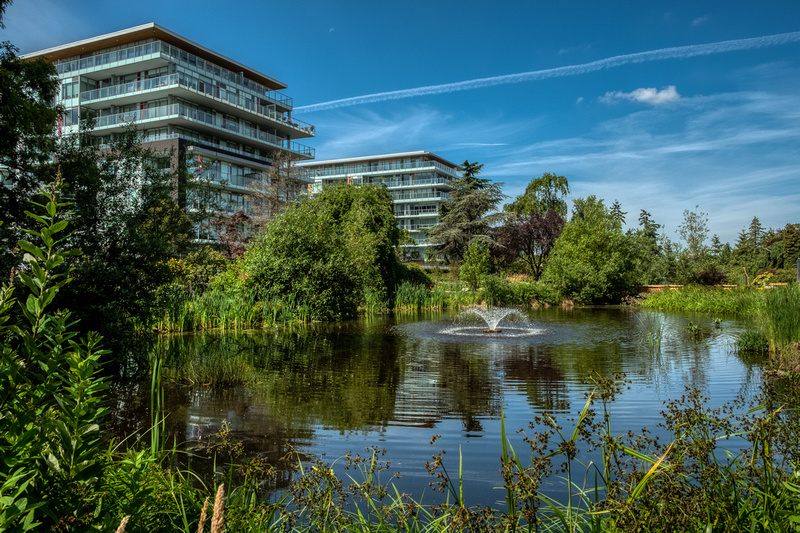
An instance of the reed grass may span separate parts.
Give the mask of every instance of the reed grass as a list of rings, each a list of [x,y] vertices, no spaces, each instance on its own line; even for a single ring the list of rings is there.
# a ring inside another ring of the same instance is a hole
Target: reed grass
[[[640,302],[641,307],[671,310],[681,310],[702,312],[720,316],[725,315],[743,316],[757,314],[763,311],[766,301],[766,292],[776,289],[761,290],[753,288],[741,287],[728,290],[718,287],[686,286],[677,290],[665,290],[648,294],[646,298]]]
[[[768,338],[770,351],[783,358],[792,357],[797,357],[797,348],[791,347],[800,343],[800,284],[792,284],[787,286],[766,291],[765,314],[768,325]]]

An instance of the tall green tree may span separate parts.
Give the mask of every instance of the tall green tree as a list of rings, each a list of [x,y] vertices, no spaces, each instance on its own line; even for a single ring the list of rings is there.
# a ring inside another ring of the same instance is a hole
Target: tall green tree
[[[488,274],[491,261],[489,246],[485,243],[475,239],[470,245],[466,251],[464,261],[460,269],[460,280],[468,284],[472,290],[477,289],[481,279]]]
[[[585,303],[614,302],[639,290],[640,282],[636,269],[639,250],[632,236],[623,233],[619,222],[601,200],[592,195],[584,199],[575,199],[572,216],[557,241],[548,261],[543,279],[553,284],[562,295]]]
[[[784,245],[783,252],[784,268],[796,268],[797,259],[800,257],[800,229],[798,229],[799,224],[789,224],[787,223],[784,229],[783,236]]]
[[[514,202],[505,206],[506,211],[519,214],[542,213],[553,210],[560,214],[564,219],[567,215],[567,208],[566,197],[569,193],[569,187],[567,177],[548,172],[530,182],[526,188],[525,192],[516,198]]]
[[[490,228],[502,219],[502,214],[493,212],[504,197],[501,191],[502,183],[493,183],[489,180],[477,176],[484,165],[465,161],[462,166],[465,170],[460,179],[447,182],[452,188],[449,198],[442,205],[439,224],[428,230],[429,241],[434,245],[434,256],[450,263],[463,261],[466,250],[475,238],[489,244],[491,243]]]
[[[684,210],[682,223],[678,227],[677,232],[686,244],[686,249],[690,257],[695,260],[699,259],[706,250],[705,242],[708,236],[708,217],[706,213],[699,211]],[[700,208],[697,205],[695,209]]]
[[[42,185],[53,181],[54,173],[43,179],[38,169],[50,160],[56,145],[53,132],[60,111],[53,104],[58,86],[55,66],[42,60],[23,61],[17,57],[17,48],[7,41],[0,45],[0,171],[5,183],[0,188],[0,218],[4,223],[0,230],[0,270],[7,272],[17,259],[14,254],[21,226],[26,220],[24,212],[28,207],[27,200],[35,195]],[[5,6],[0,4],[0,16]]]

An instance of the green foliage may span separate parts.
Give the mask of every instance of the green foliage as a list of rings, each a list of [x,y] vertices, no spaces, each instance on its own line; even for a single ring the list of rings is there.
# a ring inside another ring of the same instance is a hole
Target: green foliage
[[[97,377],[102,351],[98,349],[99,339],[95,334],[79,341],[69,312],[53,312],[48,310],[56,296],[72,279],[64,267],[68,256],[78,255],[75,251],[58,251],[69,237],[65,232],[68,222],[57,213],[69,204],[58,201],[59,184],[44,193],[45,203],[33,203],[40,208],[40,214],[28,213],[41,227],[37,230],[23,230],[36,239],[19,241],[19,246],[24,252],[24,271],[19,271],[19,279],[29,292],[24,302],[18,302],[22,316],[21,325],[8,325],[13,303],[12,287],[5,285],[0,296],[0,334],[4,340],[0,365],[0,454],[4,459],[0,466],[0,530],[12,529],[22,531],[32,529],[72,530],[89,526],[103,508],[101,488],[105,464],[101,451],[101,423],[106,411],[100,404],[104,382]]]
[[[717,287],[706,287],[691,285],[675,290],[666,290],[651,293],[639,304],[645,307],[672,310],[684,310],[702,312],[717,315],[756,315],[764,309],[765,301],[764,292],[752,289],[742,288],[736,288],[729,290]]]
[[[708,217],[706,213],[696,211],[684,210],[683,214],[684,218],[683,222],[679,225],[677,231],[681,237],[686,243],[688,256],[694,260],[698,259],[706,250],[705,244],[708,234]]]
[[[633,294],[638,290],[639,280],[635,268],[638,250],[632,237],[623,233],[619,224],[611,215],[603,203],[594,196],[590,196],[586,199],[576,199],[572,218],[565,226],[550,255],[543,279],[552,284],[562,296],[587,303],[618,301],[626,295]]]
[[[740,352],[759,354],[766,354],[768,351],[768,341],[766,336],[763,332],[756,330],[744,330],[738,337],[736,343],[736,349]]]
[[[476,290],[482,278],[488,273],[491,261],[489,247],[484,243],[476,239],[469,246],[465,254],[464,261],[460,267],[460,279],[469,285],[472,290]]]
[[[783,287],[776,287],[765,291],[766,300],[764,310],[768,325],[768,337],[771,351],[784,355],[788,358],[791,354],[797,357],[796,351],[791,348],[793,344],[800,343],[800,284],[794,283]]]
[[[294,299],[308,306],[312,318],[325,320],[353,317],[368,292],[382,303],[389,300],[395,287],[402,277],[403,271],[396,254],[399,234],[393,214],[391,197],[383,186],[350,186],[341,184],[326,189],[323,193],[289,208],[270,224],[262,240],[254,244],[242,259],[241,272],[244,287],[250,291],[258,290],[260,299]]]
[[[566,177],[547,172],[538,178],[534,178],[527,186],[525,192],[516,198],[514,202],[505,206],[505,211],[513,213],[527,215],[534,213],[544,214],[548,211],[552,210],[560,214],[563,219],[567,214],[567,206],[565,198],[569,193],[568,181]]]
[[[3,169],[4,184],[0,189],[0,219],[6,223],[0,228],[0,271],[7,272],[16,262],[17,240],[21,237],[19,229],[26,219],[24,212],[27,208],[27,200],[39,189],[41,182],[34,171],[40,165],[46,163],[55,146],[53,132],[59,111],[52,106],[59,86],[54,65],[45,61],[23,61],[16,56],[18,50],[7,41],[0,45],[0,165]]]
[[[476,238],[490,244],[490,227],[502,218],[502,214],[498,213],[490,214],[499,204],[503,197],[501,191],[502,183],[492,183],[487,179],[476,177],[484,165],[465,161],[462,165],[465,169],[462,177],[447,183],[453,188],[448,199],[442,205],[439,223],[428,231],[429,240],[434,246],[433,257],[450,263],[463,261],[467,249]]]
[[[790,269],[792,268],[796,268],[797,260],[800,256],[800,230],[798,230],[798,224],[787,224],[783,232],[783,254],[784,268]]]

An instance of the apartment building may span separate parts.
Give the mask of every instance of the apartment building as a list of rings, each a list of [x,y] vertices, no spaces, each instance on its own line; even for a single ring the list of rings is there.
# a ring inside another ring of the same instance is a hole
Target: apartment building
[[[424,231],[438,223],[440,206],[449,196],[450,187],[446,183],[460,177],[461,167],[429,152],[416,151],[410,152],[333,160],[301,162],[296,166],[305,178],[314,181],[313,190],[319,190],[327,184],[342,182],[353,184],[382,184],[387,187],[394,201],[394,212],[399,228],[408,230],[415,244],[406,246],[405,252],[411,259],[421,261],[426,258],[429,245]]]
[[[145,146],[171,155],[165,165],[177,177],[179,167],[214,183],[219,205],[223,212],[252,211],[252,185],[267,179],[276,161],[297,161],[313,159],[315,150],[295,141],[314,136],[314,126],[293,117],[293,99],[281,92],[286,85],[264,74],[191,41],[156,24],[151,23],[24,55],[25,59],[44,58],[55,64],[61,85],[57,104],[64,106],[65,112],[58,125],[59,135],[76,134],[82,121],[90,119],[95,123],[91,133],[101,148],[134,124]],[[183,190],[184,185],[177,179],[173,184],[176,198],[190,210],[194,199]],[[308,189],[305,184],[297,190]]]

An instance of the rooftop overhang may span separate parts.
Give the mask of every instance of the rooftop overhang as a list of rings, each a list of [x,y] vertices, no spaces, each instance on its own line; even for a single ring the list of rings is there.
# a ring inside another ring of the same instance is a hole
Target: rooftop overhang
[[[152,38],[163,41],[234,72],[241,72],[245,77],[263,85],[272,90],[286,89],[287,85],[264,74],[181,36],[154,23],[146,24],[66,44],[43,50],[22,55],[22,59],[34,59],[43,58],[51,62],[89,54],[102,50]]]

